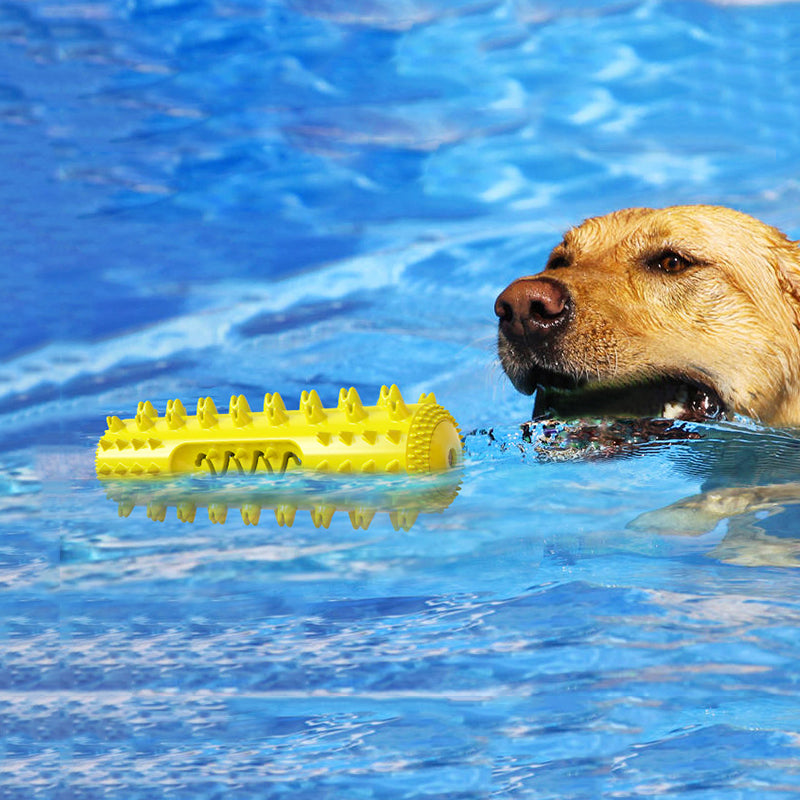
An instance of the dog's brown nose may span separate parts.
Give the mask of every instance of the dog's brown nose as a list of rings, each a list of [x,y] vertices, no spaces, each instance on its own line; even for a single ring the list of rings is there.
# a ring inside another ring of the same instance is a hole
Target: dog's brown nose
[[[520,339],[545,332],[565,322],[568,315],[571,300],[569,292],[563,284],[554,279],[546,277],[526,277],[514,281],[499,295],[495,303],[495,310],[502,331],[507,336]]]

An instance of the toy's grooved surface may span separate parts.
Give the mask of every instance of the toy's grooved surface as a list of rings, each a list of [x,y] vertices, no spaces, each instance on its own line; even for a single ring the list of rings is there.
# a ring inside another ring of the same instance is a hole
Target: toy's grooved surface
[[[219,413],[212,397],[198,398],[196,415],[187,415],[180,399],[170,400],[162,418],[149,400],[138,404],[134,419],[107,418],[108,428],[97,444],[96,470],[99,477],[134,477],[195,472],[216,475],[279,474],[298,467],[331,472],[422,472],[453,467],[460,457],[457,428],[451,415],[435,402],[434,394],[421,395],[418,404],[406,404],[396,386],[382,387],[376,406],[365,407],[354,388],[340,390],[336,408],[324,409],[316,390],[302,392],[298,410],[288,411],[279,393],[265,394],[263,412],[253,412],[244,395],[231,396],[227,414]],[[214,510],[214,517],[221,517],[222,510]]]

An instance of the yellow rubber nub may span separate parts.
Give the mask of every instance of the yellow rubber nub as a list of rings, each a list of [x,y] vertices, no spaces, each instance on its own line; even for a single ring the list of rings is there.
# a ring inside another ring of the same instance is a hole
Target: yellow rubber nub
[[[441,406],[434,404],[424,404],[419,406],[410,423],[407,440],[406,455],[406,468],[409,473],[438,471],[456,467],[461,461],[462,447],[457,424],[449,412]]]

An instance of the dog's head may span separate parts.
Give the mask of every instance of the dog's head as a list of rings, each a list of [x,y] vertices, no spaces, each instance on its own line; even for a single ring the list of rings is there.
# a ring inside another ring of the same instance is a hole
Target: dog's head
[[[607,390],[645,385],[658,388],[665,401],[664,415],[713,416],[734,411],[771,424],[800,424],[800,250],[780,232],[740,212],[713,206],[682,206],[663,209],[631,209],[588,220],[567,232],[562,242],[553,250],[543,272],[514,281],[498,297],[494,308],[499,319],[498,350],[502,366],[517,389],[530,394],[539,386],[572,389],[596,386]]]

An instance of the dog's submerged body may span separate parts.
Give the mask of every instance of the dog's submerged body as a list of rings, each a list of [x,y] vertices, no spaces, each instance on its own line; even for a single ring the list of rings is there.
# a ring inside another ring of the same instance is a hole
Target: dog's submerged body
[[[645,384],[664,399],[663,415],[692,418],[738,413],[770,425],[800,425],[800,249],[781,232],[745,214],[717,206],[678,206],[664,209],[630,209],[591,219],[568,231],[562,243],[554,249],[543,272],[514,281],[496,300],[495,310],[499,319],[498,352],[503,367],[517,389],[530,394],[539,386],[569,389],[584,387],[630,391]]]

